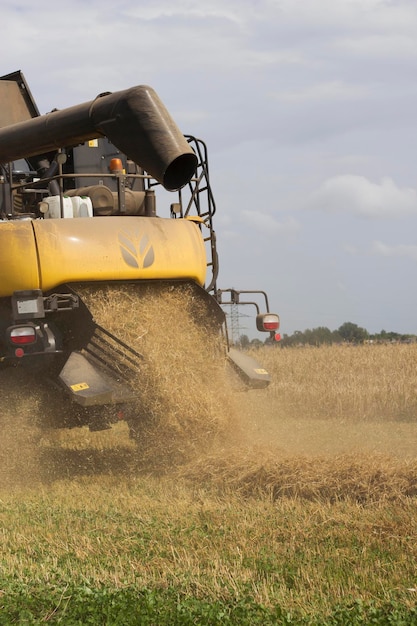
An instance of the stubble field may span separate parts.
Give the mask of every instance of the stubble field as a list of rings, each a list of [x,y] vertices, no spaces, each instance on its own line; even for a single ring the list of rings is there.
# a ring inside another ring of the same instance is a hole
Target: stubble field
[[[87,429],[47,433],[34,445],[33,416],[46,408],[30,387],[9,388],[1,408],[3,429],[0,472],[1,567],[0,624],[371,624],[417,624],[417,515],[417,400],[416,345],[339,346],[301,349],[261,348],[255,356],[271,373],[274,381],[266,391],[232,393],[223,370],[217,371],[203,350],[174,350],[165,340],[163,349],[174,359],[156,377],[168,384],[155,398],[163,418],[149,425],[139,452],[129,438],[124,422],[109,431],[91,434]]]

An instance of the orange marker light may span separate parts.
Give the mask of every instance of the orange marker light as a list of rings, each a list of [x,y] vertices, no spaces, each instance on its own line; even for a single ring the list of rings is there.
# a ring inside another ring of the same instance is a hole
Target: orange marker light
[[[115,174],[118,173],[122,173],[123,171],[123,167],[122,160],[119,158],[114,158],[110,160],[109,167],[110,172]]]

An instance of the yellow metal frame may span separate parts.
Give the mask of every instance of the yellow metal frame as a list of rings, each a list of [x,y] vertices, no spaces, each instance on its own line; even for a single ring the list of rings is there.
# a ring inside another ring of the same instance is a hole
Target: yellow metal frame
[[[0,297],[10,296],[15,290],[36,289],[48,291],[63,283],[72,282],[119,280],[151,280],[188,279],[204,285],[207,267],[205,247],[199,226],[191,220],[124,216],[31,220],[16,220],[0,223],[0,265],[2,272],[0,283]]]

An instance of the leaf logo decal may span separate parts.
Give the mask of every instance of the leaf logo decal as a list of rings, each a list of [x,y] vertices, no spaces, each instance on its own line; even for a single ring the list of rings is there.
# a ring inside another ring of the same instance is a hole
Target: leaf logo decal
[[[150,267],[154,262],[154,249],[147,235],[139,236],[137,234],[133,235],[121,232],[117,235],[122,256],[126,264],[134,268],[140,269]]]

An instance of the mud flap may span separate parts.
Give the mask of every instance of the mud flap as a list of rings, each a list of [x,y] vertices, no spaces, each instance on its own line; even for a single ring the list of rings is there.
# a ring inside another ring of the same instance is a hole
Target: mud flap
[[[89,362],[87,358],[79,352],[72,352],[65,365],[61,371],[59,377],[61,382],[69,393],[73,401],[84,407],[112,404],[131,400],[132,393],[124,387],[108,379],[105,374],[101,372]]]
[[[230,363],[243,381],[249,388],[258,389],[266,388],[269,384],[271,379],[269,373],[252,357],[233,348],[230,348],[227,354]]]

